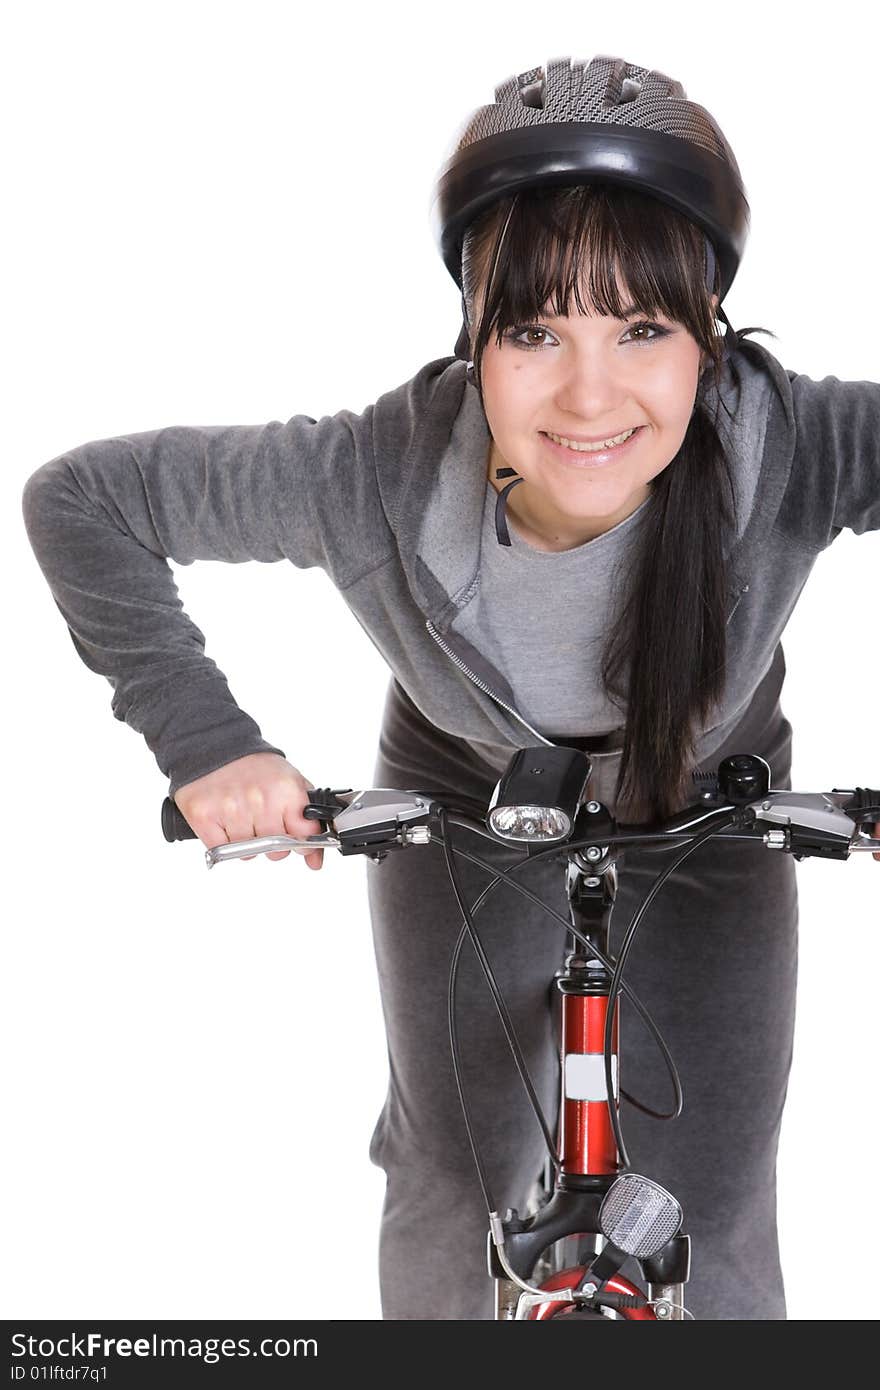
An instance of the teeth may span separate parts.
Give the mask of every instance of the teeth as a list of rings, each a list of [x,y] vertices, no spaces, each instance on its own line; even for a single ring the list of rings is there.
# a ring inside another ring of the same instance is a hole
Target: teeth
[[[592,444],[575,442],[546,431],[549,438],[576,451],[583,452],[597,452],[622,442],[628,438],[636,431],[630,428],[612,439]]]

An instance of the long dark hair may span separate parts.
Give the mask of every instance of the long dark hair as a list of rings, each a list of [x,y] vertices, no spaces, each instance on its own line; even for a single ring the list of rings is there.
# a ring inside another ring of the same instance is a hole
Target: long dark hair
[[[624,317],[616,275],[633,304],[648,318],[663,314],[686,327],[706,355],[690,423],[678,454],[651,484],[636,560],[625,580],[618,616],[602,654],[601,676],[608,698],[627,714],[615,799],[626,804],[630,818],[665,818],[691,798],[687,784],[695,742],[722,697],[725,688],[730,550],[736,534],[736,494],[728,460],[718,429],[720,407],[732,418],[720,394],[726,349],[732,354],[746,334],[771,330],[750,327],[734,334],[722,310],[717,311],[729,329],[725,338],[717,331],[711,297],[720,284],[706,285],[704,234],[687,217],[650,196],[604,182],[571,187],[521,191],[496,203],[467,229],[463,249],[463,289],[477,383],[484,350],[494,329],[499,348],[505,329],[539,318],[551,299],[555,314],[569,315],[573,295],[579,311]],[[742,381],[733,359],[729,368],[738,389]],[[481,294],[486,296],[477,322],[476,306]],[[581,289],[586,286],[590,307],[584,306]]]

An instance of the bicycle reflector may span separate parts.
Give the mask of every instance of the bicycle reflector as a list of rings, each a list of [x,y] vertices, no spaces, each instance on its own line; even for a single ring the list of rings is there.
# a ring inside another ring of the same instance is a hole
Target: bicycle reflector
[[[599,1212],[599,1225],[607,1240],[626,1254],[642,1259],[653,1256],[677,1234],[682,1223],[683,1213],[678,1201],[660,1185],[639,1174],[627,1173],[616,1180],[607,1191]]]
[[[517,842],[547,842],[562,841],[569,837],[578,811],[584,798],[592,767],[590,756],[579,750],[555,745],[528,748],[516,751],[495,788],[488,808],[487,821],[490,829],[501,838]]]

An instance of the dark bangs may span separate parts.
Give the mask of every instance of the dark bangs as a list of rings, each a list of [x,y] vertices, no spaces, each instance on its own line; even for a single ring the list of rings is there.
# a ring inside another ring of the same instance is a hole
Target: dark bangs
[[[478,375],[483,352],[493,332],[499,347],[505,330],[550,313],[570,317],[574,312],[630,319],[635,312],[649,318],[663,315],[684,326],[713,363],[718,381],[723,357],[723,339],[716,329],[710,290],[705,283],[705,240],[701,230],[686,217],[651,196],[620,186],[599,182],[571,187],[522,191],[495,204],[467,230],[463,246],[462,275],[472,353]],[[490,284],[481,319],[477,324],[478,296]],[[617,277],[624,288],[624,299],[618,294]],[[717,268],[713,290],[718,291]]]

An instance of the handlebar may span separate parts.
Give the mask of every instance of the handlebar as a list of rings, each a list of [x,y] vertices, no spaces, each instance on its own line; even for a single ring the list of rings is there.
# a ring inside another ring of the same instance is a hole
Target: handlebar
[[[866,788],[840,789],[818,793],[767,790],[754,799],[728,798],[722,792],[723,779],[702,772],[694,777],[704,788],[698,800],[665,821],[627,825],[606,817],[599,830],[595,814],[603,809],[597,802],[581,803],[569,831],[555,846],[561,853],[572,853],[585,846],[608,847],[630,843],[674,845],[693,839],[708,818],[728,809],[732,814],[731,823],[718,831],[718,838],[760,841],[769,849],[790,853],[799,860],[809,857],[847,859],[852,852],[880,852],[880,838],[873,838],[862,827],[880,821],[880,792]],[[306,839],[279,834],[220,844],[204,851],[208,869],[226,860],[285,850],[336,848],[342,855],[365,854],[379,862],[389,851],[432,842],[431,824],[445,804],[429,793],[391,788],[347,789],[312,788],[303,816],[319,823],[320,831]],[[198,838],[170,797],[162,806],[162,830],[167,841]],[[485,816],[481,820],[457,814],[496,842],[510,845],[510,840],[492,830]],[[554,848],[545,841],[540,848]]]

